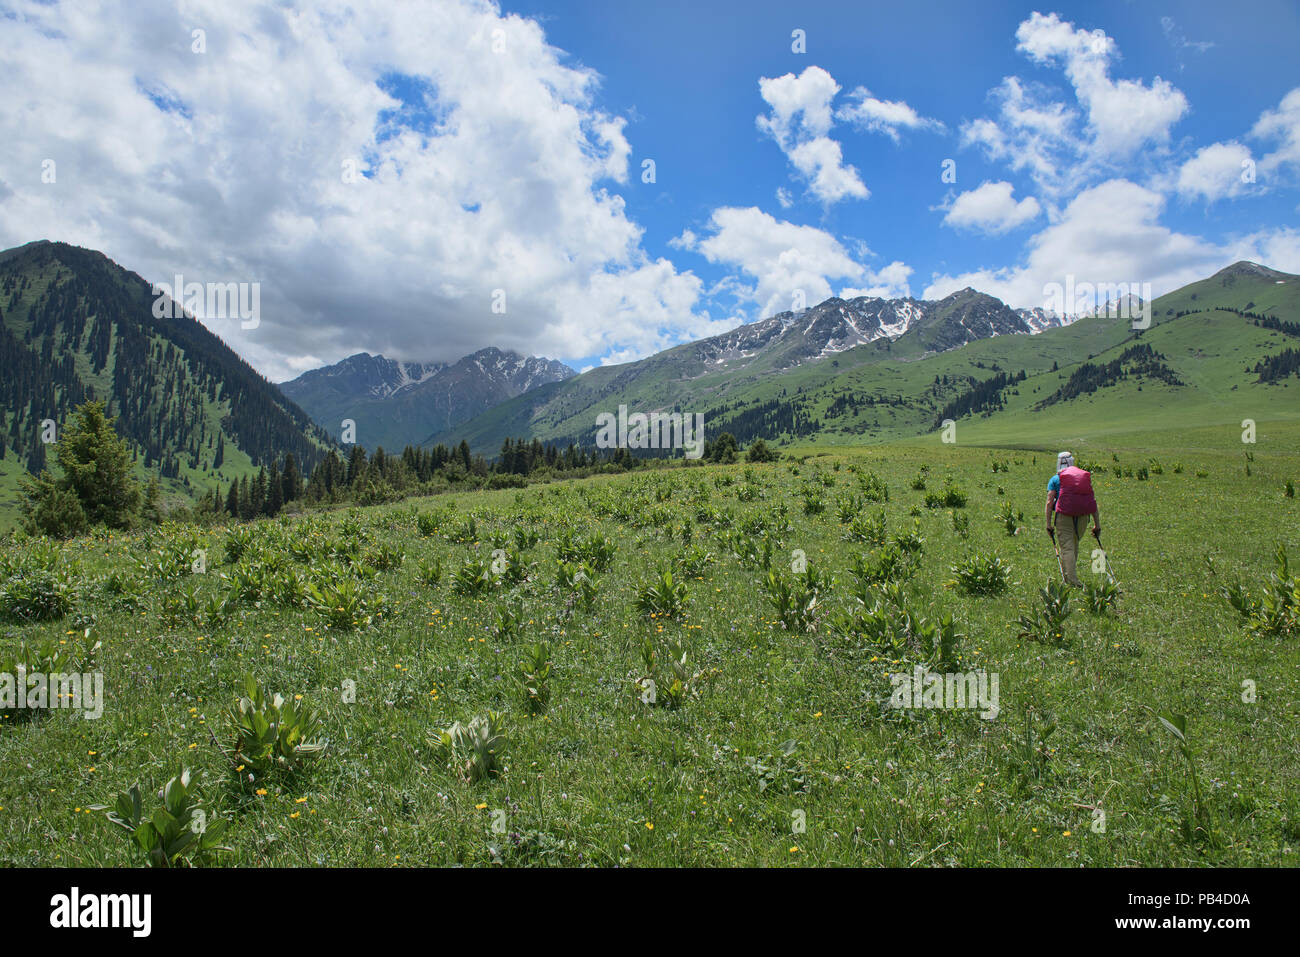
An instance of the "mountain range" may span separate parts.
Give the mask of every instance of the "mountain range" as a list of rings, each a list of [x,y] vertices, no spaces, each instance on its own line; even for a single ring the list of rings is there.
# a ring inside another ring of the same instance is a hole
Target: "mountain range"
[[[343,421],[352,420],[356,442],[372,450],[380,446],[392,450],[423,443],[435,434],[450,432],[466,420],[542,384],[560,382],[577,374],[561,362],[488,347],[451,363],[404,362],[361,352],[329,366],[313,370],[280,385],[282,391],[336,438],[342,437]]]
[[[1132,299],[1129,312],[1104,307],[1071,322],[1041,310],[1012,309],[1000,300],[968,288],[936,301],[832,298],[799,314],[783,313],[698,342],[686,343],[636,362],[604,367],[521,394],[429,440],[448,443],[466,439],[474,451],[494,456],[506,438],[527,437],[562,444],[592,445],[597,415],[627,405],[630,411],[703,412],[708,436],[729,430],[742,443],[760,437],[778,441],[859,441],[919,434],[932,428],[936,414],[976,385],[1002,371],[1042,377],[1024,390],[1040,399],[1064,386],[1067,375],[1085,364],[1116,359],[1137,340],[1165,344],[1170,349],[1169,378],[1189,383],[1179,401],[1190,409],[1193,399],[1219,414],[1243,404],[1276,407],[1278,396],[1249,369],[1276,352],[1300,316],[1300,278],[1253,263],[1239,263],[1151,302],[1151,329],[1134,329],[1128,318],[1147,305]],[[999,401],[1013,407],[1017,399],[1007,389]],[[1162,380],[1152,394],[1180,388]],[[1261,327],[1269,318],[1278,328]]]
[[[1300,416],[1300,391],[1288,380],[1300,371],[1300,278],[1253,263],[1238,263],[1150,302],[1151,326],[1140,330],[1108,309],[1069,322],[1042,310],[1017,309],[968,287],[939,300],[832,298],[800,312],[786,312],[632,362],[576,372],[559,362],[488,348],[450,363],[403,362],[363,352],[275,387],[191,316],[155,318],[150,284],[97,251],[41,240],[0,254],[0,505],[15,505],[17,477],[45,465],[44,422],[62,423],[75,405],[91,397],[106,400],[142,474],[160,474],[172,493],[197,496],[292,453],[305,475],[336,443],[345,419],[354,420],[356,442],[371,449],[467,442],[473,451],[494,458],[507,438],[591,447],[599,414],[618,410],[704,413],[706,437],[729,431],[743,444],[760,437],[782,444],[864,442],[925,434],[949,416],[988,441],[1023,442],[1038,434],[1051,444],[1091,429]]]
[[[560,384],[544,385],[454,427],[435,432],[425,443],[459,441],[463,430],[474,449],[491,455],[506,437],[537,436],[560,442],[589,443],[588,426],[595,406],[617,405],[621,396],[650,410],[681,411],[685,401],[715,400],[756,379],[766,379],[867,346],[871,355],[890,355],[895,342],[903,341],[905,349],[936,352],[958,348],[972,341],[999,336],[1032,334],[1063,325],[1063,320],[1042,310],[1016,310],[997,299],[968,288],[936,301],[860,297],[848,300],[833,298],[799,312],[787,311],[716,336],[684,344],[635,362],[598,368]]]

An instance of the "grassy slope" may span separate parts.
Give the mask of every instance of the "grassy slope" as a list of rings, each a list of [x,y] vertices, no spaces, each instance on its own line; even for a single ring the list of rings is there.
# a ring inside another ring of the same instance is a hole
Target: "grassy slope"
[[[162,479],[160,483],[165,499],[179,505],[189,505],[196,494],[205,493],[218,484],[225,490],[232,481],[247,475],[251,478],[257,471],[248,455],[240,449],[230,435],[226,435],[223,466],[216,470],[195,469],[190,466],[188,455],[180,454],[180,475],[174,479]],[[19,460],[10,449],[4,461],[0,461],[0,533],[16,527],[21,523],[23,501],[20,491],[20,480],[25,471],[25,458]],[[33,272],[30,285],[25,294],[19,297],[14,309],[6,311],[4,320],[21,340],[31,325],[27,318],[30,308],[61,269],[66,272],[66,268],[51,260],[42,270]],[[91,324],[88,319],[84,338],[79,344],[75,359],[78,375],[102,399],[113,394],[116,351],[119,340],[114,336],[106,365],[97,373],[92,370],[88,348]],[[221,434],[221,422],[230,414],[230,400],[219,397],[214,403],[204,396],[203,411],[209,436]],[[143,485],[157,471],[144,468],[144,459],[140,457],[135,466],[136,477]],[[52,447],[47,450],[47,465],[53,471],[55,467],[55,451]],[[155,335],[150,338],[150,348],[167,343],[163,337]],[[163,385],[160,381],[154,391],[158,402],[163,401]],[[212,461],[213,450],[205,448],[203,458]],[[194,382],[182,363],[184,380]],[[184,479],[190,480],[188,490]]]
[[[1035,336],[1008,336],[979,341],[951,352],[924,354],[915,335],[906,335],[892,344],[874,343],[780,373],[759,363],[737,375],[688,360],[690,346],[680,347],[640,363],[597,369],[575,379],[516,398],[468,422],[440,440],[467,438],[476,451],[495,454],[504,435],[548,437],[592,434],[597,413],[627,402],[630,408],[706,411],[706,423],[719,417],[707,413],[724,403],[753,404],[803,393],[812,416],[822,421],[822,432],[802,438],[804,442],[855,443],[896,439],[932,430],[938,410],[965,387],[954,385],[933,395],[929,392],[936,376],[990,377],[995,365],[1014,374],[1023,368],[1031,377],[1005,411],[986,421],[969,422],[977,438],[1000,442],[1037,431],[1052,434],[1062,419],[1077,433],[1127,428],[1131,410],[1142,416],[1140,427],[1181,427],[1206,421],[1227,422],[1234,416],[1288,419],[1300,414],[1298,385],[1259,386],[1244,368],[1294,342],[1229,313],[1209,311],[1217,305],[1245,308],[1300,321],[1300,284],[1241,276],[1210,278],[1155,300],[1153,327],[1140,339],[1163,353],[1189,387],[1166,392],[1163,386],[1144,386],[1141,397],[1132,381],[1054,409],[1050,417],[1034,417],[1029,407],[1055,390],[1082,361],[1108,362],[1135,340],[1127,320],[1091,318]],[[881,405],[833,419],[824,414],[836,395],[902,396],[903,405]],[[1207,310],[1175,318],[1172,314],[1191,309]]]
[[[366,630],[330,632],[316,615],[272,603],[241,606],[227,625],[166,625],[161,605],[186,583],[146,587],[142,612],[113,611],[89,590],[77,609],[95,614],[109,701],[99,722],[59,713],[0,730],[0,858],[14,864],[125,865],[133,861],[121,836],[87,807],[142,779],[157,783],[184,761],[203,771],[213,806],[231,817],[229,864],[415,865],[490,862],[494,843],[511,863],[1009,865],[1295,865],[1300,836],[1299,644],[1250,637],[1214,589],[1225,578],[1260,579],[1279,540],[1300,558],[1296,500],[1281,497],[1280,483],[1300,474],[1300,427],[1292,421],[1262,428],[1251,477],[1246,477],[1238,437],[1218,426],[1095,436],[1089,459],[1131,468],[1159,460],[1165,471],[1144,482],[1099,470],[1095,482],[1124,595],[1114,618],[1074,611],[1065,648],[1018,641],[1009,621],[1056,569],[1038,519],[1055,441],[1036,453],[942,444],[933,436],[864,448],[818,448],[804,465],[708,467],[658,477],[617,477],[358,511],[363,548],[396,545],[406,561],[362,588],[395,602],[395,614]],[[743,567],[696,521],[695,539],[720,556],[690,588],[686,620],[655,622],[631,610],[636,591],[682,547],[676,532],[706,498],[742,522],[788,509],[794,529],[781,535],[778,556],[799,548],[838,579],[829,605],[847,605],[850,558],[864,547],[843,541],[833,501],[857,488],[849,465],[876,471],[890,486],[889,530],[906,529],[923,496],[908,485],[925,463],[934,489],[950,475],[969,491],[970,541],[956,537],[948,511],[919,508],[925,558],[909,593],[923,613],[953,612],[964,630],[963,662],[1000,673],[1001,714],[991,722],[963,712],[917,712],[903,720],[882,716],[870,696],[887,692],[888,655],[828,631],[794,636],[772,625],[755,569]],[[333,746],[320,764],[296,781],[271,780],[262,795],[239,783],[208,740],[245,669],[322,710]],[[457,545],[415,531],[411,511],[455,506],[444,531],[475,512],[482,535],[532,525],[542,533],[535,584],[480,600],[417,584],[416,565],[438,557],[450,572],[492,544]],[[470,787],[435,765],[426,734],[494,707],[509,725],[503,777]],[[592,612],[564,617],[564,597],[554,589],[555,537],[563,528],[609,535],[619,547]],[[527,640],[550,639],[556,667],[549,715],[530,719],[514,676],[519,644],[493,637],[492,614],[507,599],[521,603]],[[643,638],[682,637],[699,690],[677,711],[642,706],[634,689]],[[1221,837],[1217,848],[1179,837],[1174,821],[1191,794],[1185,767],[1152,709],[1188,713],[1197,763]],[[947,586],[949,565],[970,550],[995,551],[1013,566],[1015,583],[1004,598],[965,598]],[[146,544],[137,537],[75,541],[62,549],[85,587],[112,569],[134,576]],[[760,791],[744,758],[765,759],[792,737],[808,792]],[[343,512],[316,518],[257,523],[258,538],[345,539]],[[1019,751],[1031,705],[1057,721],[1039,777]],[[202,598],[228,587],[219,531],[201,536],[213,567],[193,580]],[[827,512],[804,516],[800,489],[823,475]],[[1003,501],[1024,511],[1029,528],[1009,538],[996,515]],[[631,508],[632,522],[596,517],[590,505],[600,498]],[[490,828],[498,809],[512,832],[542,834],[518,848]],[[25,637],[64,638],[67,621],[12,629]],[[1258,701],[1242,702],[1242,680],[1257,682]],[[1092,805],[1106,811],[1105,832],[1093,831]],[[344,680],[356,681],[356,703],[341,703]],[[794,811],[805,812],[807,833],[791,834]],[[760,497],[740,501],[745,484]]]

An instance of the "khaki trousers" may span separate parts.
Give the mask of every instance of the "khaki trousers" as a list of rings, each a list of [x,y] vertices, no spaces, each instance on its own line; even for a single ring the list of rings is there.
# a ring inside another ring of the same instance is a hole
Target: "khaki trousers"
[[[1068,584],[1082,588],[1082,583],[1078,578],[1076,569],[1079,544],[1087,533],[1092,515],[1068,516],[1061,513],[1055,513],[1056,538],[1059,545],[1063,578]]]

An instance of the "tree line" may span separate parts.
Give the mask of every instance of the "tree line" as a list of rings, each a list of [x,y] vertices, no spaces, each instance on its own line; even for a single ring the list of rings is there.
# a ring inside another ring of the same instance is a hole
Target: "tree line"
[[[95,525],[124,530],[169,518],[205,521],[250,520],[278,515],[287,509],[336,504],[374,504],[447,491],[526,487],[531,480],[579,478],[596,473],[689,464],[633,455],[628,449],[582,449],[519,439],[505,441],[500,458],[490,462],[480,454],[472,454],[467,442],[423,448],[408,445],[400,456],[354,445],[345,457],[332,449],[305,478],[292,452],[223,487],[219,484],[200,497],[194,509],[166,513],[157,474],[142,483],[135,476],[129,444],[116,432],[116,420],[108,415],[103,402],[90,400],[77,408],[54,446],[58,475],[44,468],[38,476],[25,476],[21,485],[26,504],[24,523],[30,533],[64,537],[80,534]],[[735,463],[742,450],[733,435],[725,432],[704,444],[703,462]],[[760,438],[751,444],[745,459],[751,462],[774,462],[780,455]]]

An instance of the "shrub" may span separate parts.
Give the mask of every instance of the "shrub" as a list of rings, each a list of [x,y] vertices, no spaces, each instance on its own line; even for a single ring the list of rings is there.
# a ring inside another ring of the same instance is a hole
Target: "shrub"
[[[593,606],[597,591],[595,580],[596,574],[589,564],[584,563],[560,562],[557,571],[556,584],[564,591],[571,594],[576,602],[588,611]]]
[[[925,540],[920,533],[920,524],[917,520],[911,529],[896,534],[893,539],[893,544],[910,557],[914,561],[919,561],[924,549]]]
[[[837,500],[837,516],[840,524],[847,525],[859,514],[864,510],[866,502],[865,497],[850,494]]]
[[[327,748],[328,742],[318,737],[322,724],[308,706],[285,698],[279,694],[270,695],[250,674],[244,678],[244,694],[226,713],[235,735],[235,745],[229,756],[236,767],[243,766],[257,779],[273,770],[290,772],[300,770],[308,760],[318,758]]]
[[[538,642],[525,646],[522,651],[523,656],[518,665],[525,696],[526,705],[531,714],[539,714],[545,711],[550,699],[549,682],[553,668],[550,645],[545,642]]]
[[[957,644],[963,636],[950,614],[935,619],[926,617],[912,610],[900,585],[893,583],[857,595],[855,608],[838,616],[835,622],[836,631],[847,637],[861,636],[875,646],[889,653],[907,658],[930,661],[948,671],[958,663]]]
[[[253,549],[255,541],[253,530],[248,527],[238,527],[230,530],[227,534],[224,544],[225,562],[234,564],[238,562]]]
[[[792,581],[772,570],[767,575],[763,585],[767,600],[771,606],[781,627],[791,632],[800,633],[815,629],[820,599],[824,588],[820,579],[815,579],[813,584],[808,583],[806,576],[802,579],[798,576]]]
[[[66,570],[27,565],[13,570],[0,585],[0,613],[6,618],[23,622],[56,620],[62,618],[71,610],[73,603],[73,580]]]
[[[0,675],[12,676],[15,681],[25,680],[25,676],[38,674],[48,676],[56,674],[66,674],[76,670],[72,650],[50,639],[40,643],[23,642],[11,649],[0,649]],[[45,707],[33,706],[38,699],[32,699],[37,690],[28,688],[28,707],[13,707],[0,706],[0,720],[12,722],[27,720],[44,713],[55,704],[49,697],[59,692],[50,683],[45,686]]]
[[[713,553],[699,545],[691,545],[684,548],[676,557],[674,561],[675,566],[682,576],[693,578],[701,576],[714,559]]]
[[[366,612],[366,601],[360,585],[351,577],[342,577],[323,585],[312,583],[307,586],[306,602],[324,617],[331,628],[339,630],[348,630],[369,625],[372,619]]]
[[[867,587],[892,581],[901,581],[909,579],[915,574],[916,566],[911,559],[911,554],[895,542],[891,542],[866,554],[855,555],[850,571],[861,586]]]
[[[971,554],[952,566],[951,570],[955,577],[955,583],[964,594],[978,596],[992,596],[1002,594],[1007,589],[1010,576],[1010,567],[997,555]]]
[[[368,565],[381,571],[386,571],[400,567],[404,557],[404,553],[400,547],[391,543],[385,542],[366,553],[365,560]]]
[[[747,453],[746,460],[752,463],[765,463],[778,461],[780,453],[770,448],[764,440],[760,438],[753,443]]]
[[[471,544],[479,541],[479,535],[476,518],[471,514],[463,524],[448,534],[448,541],[453,544]]]
[[[484,560],[475,557],[466,560],[455,574],[452,587],[453,591],[458,594],[473,596],[484,594],[491,591],[496,580],[490,564]]]
[[[884,510],[879,510],[874,515],[860,514],[851,520],[843,537],[847,540],[863,542],[875,546],[882,545],[886,538],[886,516]]]
[[[522,610],[515,604],[502,604],[494,611],[493,634],[500,641],[510,641],[517,637],[520,633],[523,623]]]
[[[1249,630],[1258,635],[1282,639],[1296,636],[1300,631],[1300,577],[1291,574],[1285,546],[1278,544],[1275,554],[1275,568],[1262,583],[1260,594],[1256,597],[1239,582],[1220,588],[1220,593],[1241,616]]]
[[[433,559],[432,561],[426,560],[420,561],[417,567],[416,577],[418,582],[425,587],[433,588],[440,584],[443,573],[443,567],[440,559]]]
[[[77,495],[70,489],[61,487],[49,477],[47,472],[38,479],[26,481],[22,488],[29,504],[23,525],[29,533],[46,535],[56,538],[68,538],[84,533],[89,525]]]
[[[1101,615],[1116,605],[1119,594],[1118,586],[1109,580],[1101,583],[1089,582],[1085,587],[1085,605],[1091,613]]]
[[[474,783],[500,774],[506,740],[503,716],[489,710],[486,715],[476,716],[467,725],[456,722],[446,729],[437,732],[434,741],[435,751],[440,761],[450,767],[464,780]]]
[[[1065,583],[1054,580],[1039,590],[1041,606],[1019,617],[1016,623],[1019,629],[1016,637],[1047,643],[1063,643],[1065,639],[1063,624],[1072,612],[1070,604],[1070,588]]]
[[[659,667],[660,656],[652,640],[646,637],[642,645],[642,660],[645,674],[634,683],[643,704],[677,709],[683,704],[693,679],[687,666],[688,653],[679,638],[668,642],[665,648],[669,667],[665,670]]]
[[[967,500],[966,494],[949,478],[945,483],[944,489],[941,493],[935,492],[927,492],[925,498],[925,504],[927,508],[936,508],[940,507],[953,508],[960,508],[965,507]]]
[[[879,503],[889,501],[889,490],[885,482],[875,473],[870,470],[859,475],[858,482],[860,489],[868,501]]]
[[[158,794],[162,805],[146,813],[138,786],[134,785],[116,797],[113,805],[91,805],[86,810],[107,811],[106,818],[126,834],[133,845],[143,853],[150,868],[169,868],[207,864],[218,851],[229,850],[218,843],[227,826],[224,820],[211,820],[200,804],[197,786],[193,786],[191,773],[183,768],[180,774],[169,780]]]
[[[635,606],[638,611],[653,615],[672,617],[681,615],[685,610],[687,598],[687,588],[683,583],[675,582],[671,570],[663,569],[656,580],[641,590],[636,599]]]
[[[115,571],[101,581],[99,588],[100,595],[112,608],[135,613],[145,603],[147,596],[146,585],[142,579],[127,575]]]
[[[1009,536],[1016,536],[1021,529],[1024,519],[1024,511],[1016,510],[1010,501],[1002,503],[999,513],[999,520]]]
[[[617,550],[613,541],[606,536],[597,534],[581,542],[578,548],[579,553],[583,560],[597,571],[605,571],[612,563]]]

